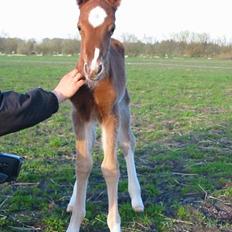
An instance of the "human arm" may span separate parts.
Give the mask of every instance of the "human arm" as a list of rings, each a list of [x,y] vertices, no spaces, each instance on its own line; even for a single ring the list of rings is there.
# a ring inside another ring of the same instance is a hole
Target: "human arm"
[[[59,104],[76,93],[80,87],[84,82],[81,78],[76,69],[64,76],[56,87],[52,92],[44,90],[40,88],[35,89],[25,94],[16,93],[12,91],[0,93],[0,136],[33,126],[46,119],[52,116],[59,108]]]
[[[0,93],[0,136],[10,133],[15,132],[22,129],[30,127],[50,117],[53,113],[57,112],[58,108],[58,101],[56,96],[52,93],[44,90],[40,88],[37,88],[25,94],[20,94],[12,91]]]

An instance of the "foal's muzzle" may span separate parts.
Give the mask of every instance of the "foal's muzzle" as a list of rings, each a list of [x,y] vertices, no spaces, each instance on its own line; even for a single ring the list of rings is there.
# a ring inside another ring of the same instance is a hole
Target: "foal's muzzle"
[[[100,79],[101,75],[102,74],[104,70],[104,66],[103,63],[99,62],[101,63],[97,64],[93,67],[89,64],[87,63],[84,64],[84,71],[87,79],[94,81],[96,81]]]

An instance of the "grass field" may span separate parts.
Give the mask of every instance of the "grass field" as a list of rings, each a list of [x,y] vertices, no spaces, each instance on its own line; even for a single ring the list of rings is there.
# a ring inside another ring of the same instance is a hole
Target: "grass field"
[[[163,59],[127,58],[128,87],[131,95],[132,127],[137,138],[136,161],[138,174],[141,184],[143,197],[146,209],[143,214],[135,214],[131,209],[127,186],[126,167],[120,150],[119,154],[121,175],[119,187],[119,208],[122,220],[123,232],[182,232],[186,231],[199,232],[232,232],[232,61],[227,61],[196,59]],[[72,192],[72,186],[75,180],[74,161],[75,148],[74,143],[74,135],[70,118],[71,106],[68,102],[61,106],[59,112],[50,119],[33,128],[0,138],[0,151],[19,154],[26,158],[17,182],[11,185],[5,184],[0,186],[0,232],[21,231],[44,231],[48,232],[65,231],[69,221],[70,215],[66,211],[66,207]],[[38,86],[48,89],[52,89],[62,75],[73,67],[76,61],[76,57],[14,57],[0,56],[0,90],[13,90],[23,92]],[[105,183],[100,170],[100,164],[103,157],[100,147],[100,130],[97,134],[98,139],[93,155],[95,163],[89,182],[87,198],[87,216],[83,223],[81,231],[90,232],[108,232],[106,221],[107,211],[107,197]]]

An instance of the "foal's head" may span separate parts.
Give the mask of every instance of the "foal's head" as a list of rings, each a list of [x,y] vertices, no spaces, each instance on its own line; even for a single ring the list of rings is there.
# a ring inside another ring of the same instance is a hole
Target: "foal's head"
[[[83,61],[83,68],[85,76],[90,85],[102,78],[107,66],[107,56],[109,51],[110,41],[112,35],[115,29],[115,14],[116,10],[120,3],[120,0],[77,0],[80,10],[80,15],[78,23],[78,29],[80,33],[81,37],[81,54]]]

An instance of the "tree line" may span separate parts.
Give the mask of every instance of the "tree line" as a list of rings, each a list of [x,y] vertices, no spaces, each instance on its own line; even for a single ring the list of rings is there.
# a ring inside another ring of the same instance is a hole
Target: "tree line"
[[[212,40],[209,35],[204,33],[200,34],[198,33],[182,32],[177,34],[172,35],[171,38],[165,40],[159,41],[151,37],[145,37],[140,40],[135,35],[127,34],[122,35],[122,40],[124,43],[126,50],[126,54],[129,56],[147,56],[152,57],[156,56],[163,57],[178,57],[182,56],[193,57],[207,57],[228,59],[232,59],[232,43],[227,42],[226,39],[222,39]],[[0,37],[0,53],[5,54],[13,54],[36,55],[70,55],[79,54],[80,50],[80,39],[63,39],[57,38],[51,39],[47,38],[38,43],[36,40],[25,40],[17,38]]]
[[[80,41],[77,39],[63,39],[57,38],[51,39],[47,38],[42,40],[42,42],[36,42],[38,41],[32,39],[28,40],[24,40],[17,38],[6,38],[0,37],[0,53],[5,54],[12,54],[33,55],[57,55],[61,54],[70,55],[78,54],[80,51]]]

